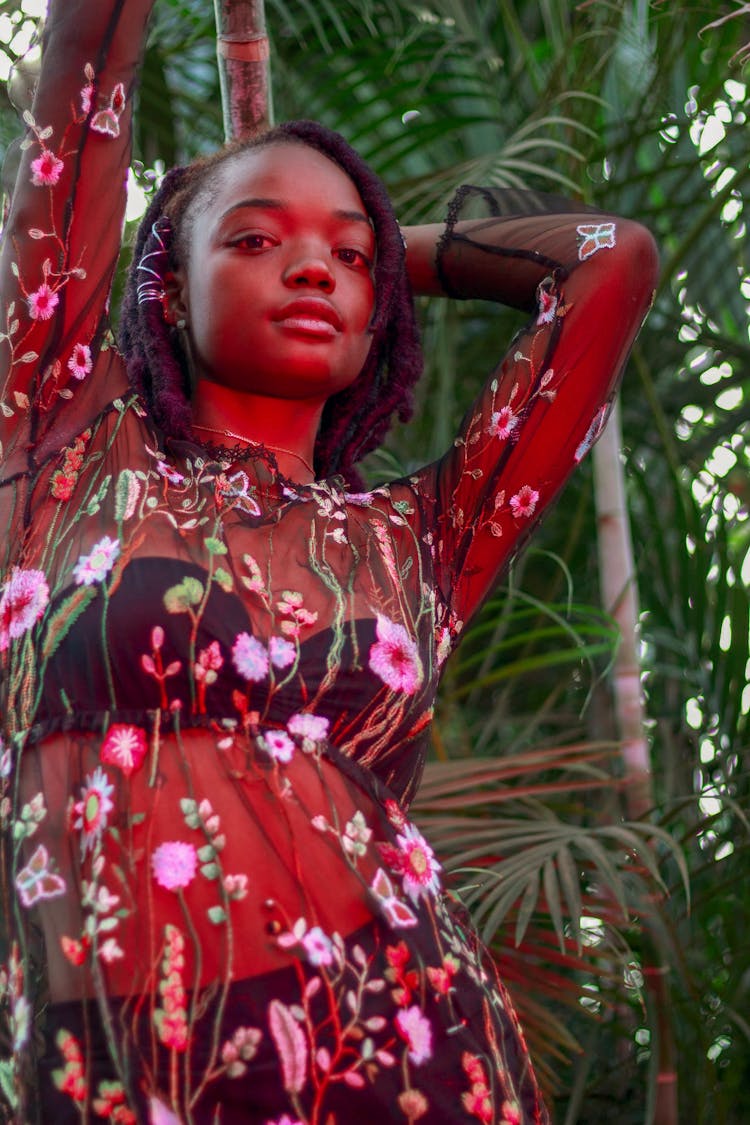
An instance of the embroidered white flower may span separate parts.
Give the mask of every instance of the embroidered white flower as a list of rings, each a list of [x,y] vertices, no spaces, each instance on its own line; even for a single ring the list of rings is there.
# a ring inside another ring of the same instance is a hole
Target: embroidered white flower
[[[103,581],[107,574],[111,569],[120,553],[120,542],[105,535],[100,541],[96,543],[89,555],[80,557],[73,570],[73,574],[77,584],[82,585],[90,585]]]
[[[492,413],[488,429],[489,435],[504,440],[509,436],[518,424],[518,417],[513,412],[509,406],[505,406],[499,411]]]
[[[258,739],[258,743],[261,749],[265,750],[273,759],[282,763],[287,763],[291,761],[295,750],[295,744],[286,732],[275,730],[266,730]]]
[[[310,713],[299,713],[292,716],[287,723],[287,729],[290,734],[315,742],[321,742],[327,738],[329,727],[329,720],[322,716],[317,716]]]
[[[351,819],[347,822],[342,840],[343,847],[348,854],[356,856],[364,855],[367,850],[367,844],[372,836],[372,831],[367,825],[363,813],[357,810]]]

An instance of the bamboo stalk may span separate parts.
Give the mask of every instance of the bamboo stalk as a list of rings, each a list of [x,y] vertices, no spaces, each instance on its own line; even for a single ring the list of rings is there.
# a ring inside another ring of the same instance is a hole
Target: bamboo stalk
[[[626,503],[624,476],[620,455],[621,433],[619,402],[616,403],[608,424],[594,450],[594,470],[600,591],[603,607],[615,618],[620,634],[620,641],[612,669],[612,690],[618,731],[622,742],[622,758],[627,781],[626,798],[629,819],[640,819],[653,808],[649,747],[645,733],[645,719],[640,680],[640,663],[638,654],[639,606],[632,540]]]
[[[606,428],[594,450],[594,468],[600,589],[603,607],[614,617],[620,632],[620,641],[612,672],[612,691],[624,770],[628,784],[625,789],[626,812],[631,819],[639,819],[652,810],[654,801],[649,752],[640,679],[640,662],[638,653],[639,607],[632,538],[626,502],[624,473],[620,453],[622,439],[618,399]],[[664,954],[657,926],[644,914],[643,923],[644,946],[643,959],[644,986],[651,1014],[656,1081],[649,1121],[654,1125],[678,1125],[678,1098],[674,1034],[670,1014],[668,957]]]
[[[263,0],[214,0],[217,32],[217,53],[220,78],[225,137],[227,141],[251,138],[268,128],[272,120],[270,85],[269,49]]]

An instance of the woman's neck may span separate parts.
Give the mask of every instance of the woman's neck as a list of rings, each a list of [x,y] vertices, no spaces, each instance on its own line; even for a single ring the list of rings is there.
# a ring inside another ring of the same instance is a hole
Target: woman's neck
[[[192,402],[193,424],[199,439],[215,444],[261,444],[274,454],[281,472],[293,480],[307,481],[314,475],[312,470],[315,440],[323,407],[323,403],[278,398],[241,392],[201,378],[196,385]]]

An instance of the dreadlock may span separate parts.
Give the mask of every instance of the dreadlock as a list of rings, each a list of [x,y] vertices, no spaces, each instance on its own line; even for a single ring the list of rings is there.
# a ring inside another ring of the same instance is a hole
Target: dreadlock
[[[342,136],[311,120],[280,124],[255,140],[231,143],[217,152],[167,174],[155,194],[139,228],[125,290],[121,319],[120,344],[132,385],[142,395],[159,428],[169,437],[193,439],[190,402],[190,372],[179,331],[168,324],[164,316],[164,274],[186,266],[190,224],[197,204],[209,195],[219,168],[245,152],[277,143],[305,144],[328,157],[346,173],[357,188],[375,232],[377,251],[374,275],[375,291],[372,344],[363,371],[351,386],[331,397],[324,408],[314,454],[316,475],[342,474],[352,485],[362,483],[353,465],[382,442],[395,413],[404,422],[412,415],[412,390],[422,371],[422,357],[411,292],[406,273],[403,239],[384,185]]]

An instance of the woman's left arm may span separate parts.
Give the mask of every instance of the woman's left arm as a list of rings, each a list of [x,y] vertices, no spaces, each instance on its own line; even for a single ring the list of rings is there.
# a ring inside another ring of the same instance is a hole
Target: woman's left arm
[[[405,229],[407,266],[415,293],[489,299],[534,313],[526,327],[516,337],[462,424],[458,437],[444,457],[418,474],[416,486],[423,499],[428,526],[434,529],[438,581],[456,622],[466,622],[490,591],[500,571],[523,542],[603,428],[621,370],[651,302],[658,271],[658,254],[651,234],[638,223],[595,212],[550,209],[558,202],[536,194],[491,192],[470,188],[463,202],[481,203],[492,212],[485,218]],[[528,199],[528,212],[519,213]]]

